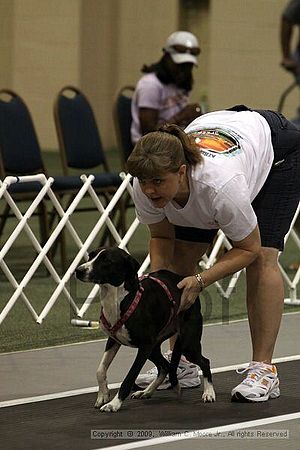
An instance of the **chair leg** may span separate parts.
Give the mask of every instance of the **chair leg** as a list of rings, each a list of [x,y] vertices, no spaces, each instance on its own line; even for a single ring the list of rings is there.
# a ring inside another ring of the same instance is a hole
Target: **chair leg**
[[[62,273],[65,273],[67,269],[67,261],[66,242],[65,233],[64,229],[63,229],[58,237],[60,246],[60,251],[61,267]]]
[[[65,272],[67,265],[66,244],[65,234],[64,230],[62,230],[52,247],[52,257],[54,258],[57,251],[58,245],[60,246],[60,259],[62,272]],[[50,214],[50,231],[54,225],[54,221],[57,215],[55,208],[53,206],[53,208]],[[67,202],[65,210],[66,209],[67,209],[73,200],[75,196],[71,195]],[[62,200],[64,196],[63,194],[57,194],[59,200],[62,205]]]
[[[39,204],[38,208],[39,216],[40,235],[41,239],[41,245],[44,246],[48,239],[49,235],[49,227],[47,210],[47,206],[44,200]]]
[[[1,214],[0,231],[0,237],[1,237],[4,230],[5,225],[8,217],[9,217],[10,207],[6,202],[5,208]]]
[[[126,218],[126,213],[130,206],[131,208],[131,198],[129,194],[124,198],[121,198],[118,204],[119,216],[116,227],[119,232],[124,236],[125,235],[127,230],[126,225],[127,225]]]
[[[121,198],[119,204],[119,211],[120,215],[119,222],[119,228],[122,233],[123,237],[124,236],[127,230],[126,229],[126,215],[127,205],[129,201],[130,196],[128,194],[128,198]]]
[[[42,200],[38,207],[38,217],[39,221],[40,237],[40,244],[43,248],[48,239],[50,234],[49,228],[48,215],[47,206],[46,201]],[[49,251],[48,254],[49,259],[51,260],[51,251]],[[46,269],[46,275],[49,276],[50,274],[47,268]]]

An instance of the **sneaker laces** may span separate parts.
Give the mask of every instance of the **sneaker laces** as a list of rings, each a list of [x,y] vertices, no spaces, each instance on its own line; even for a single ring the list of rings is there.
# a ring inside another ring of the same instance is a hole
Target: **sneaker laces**
[[[178,368],[177,370],[181,373],[189,367],[190,368],[196,368],[197,366],[182,359],[181,358],[179,362]],[[152,375],[157,375],[158,371],[156,366],[154,366],[146,372],[147,374]],[[168,360],[169,364],[171,362],[172,352],[170,350],[165,353],[164,352],[164,357]]]
[[[235,370],[238,374],[242,374],[248,372],[247,377],[241,382],[250,386],[251,386],[262,376],[266,374],[267,371],[271,373],[271,369],[268,367],[266,367],[266,363],[262,362],[252,362],[246,368],[240,369]]]
[[[154,365],[151,369],[147,370],[146,374],[153,375],[157,374],[158,372],[156,365],[155,367]]]
[[[147,374],[152,375],[157,375],[158,371],[158,370],[156,366],[154,366],[146,372]],[[169,351],[167,351],[164,355],[164,356],[170,363],[172,353],[169,349]]]

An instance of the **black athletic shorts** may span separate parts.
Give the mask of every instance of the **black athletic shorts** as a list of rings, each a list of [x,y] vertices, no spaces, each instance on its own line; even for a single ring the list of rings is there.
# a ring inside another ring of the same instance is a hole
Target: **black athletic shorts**
[[[267,247],[272,247],[283,251],[284,244],[284,238],[289,229],[300,199],[300,130],[281,114],[273,111],[265,110],[254,110],[263,116],[267,121],[271,129],[271,134],[274,153],[274,162],[266,181],[262,188],[252,203],[253,208],[257,217],[261,238],[262,246]],[[195,242],[211,243],[216,235],[218,230],[204,230],[195,228],[175,226],[175,235],[177,239]],[[238,105],[229,109],[237,111],[252,110],[244,105]]]

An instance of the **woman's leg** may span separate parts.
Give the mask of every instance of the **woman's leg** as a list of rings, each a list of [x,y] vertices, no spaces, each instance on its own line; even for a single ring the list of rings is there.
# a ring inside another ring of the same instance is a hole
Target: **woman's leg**
[[[186,241],[176,240],[175,245],[173,262],[171,268],[169,269],[183,276],[188,276],[197,272],[197,266],[200,259],[204,255],[208,248],[209,244],[205,243],[190,242]],[[169,339],[170,350],[173,350],[175,344],[176,338],[176,334]]]
[[[251,333],[253,352],[253,361],[257,361],[271,363],[274,348],[280,325],[283,310],[284,298],[284,290],[283,281],[278,264],[278,249],[262,247],[261,253],[253,263],[246,269],[247,277],[247,303],[249,323]]]
[[[231,391],[232,401],[243,402],[257,402],[266,401],[271,398],[277,398],[280,394],[279,381],[276,368],[271,362],[275,344],[279,329],[282,315],[284,294],[283,282],[277,261],[279,251],[274,248],[262,247],[260,254],[257,258],[251,265],[247,267],[247,298],[248,316],[251,334],[253,353],[252,361],[246,369],[240,373],[247,372],[247,377]]]

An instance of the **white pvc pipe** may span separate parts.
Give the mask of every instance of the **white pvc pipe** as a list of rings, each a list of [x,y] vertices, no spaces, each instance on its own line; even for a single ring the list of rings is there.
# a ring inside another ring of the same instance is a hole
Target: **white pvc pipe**
[[[19,285],[18,284],[12,273],[6,264],[4,260],[0,260],[0,265],[4,273],[14,289],[17,289]],[[38,316],[38,315],[28,299],[24,292],[22,290],[21,295],[21,297],[25,304],[35,320],[37,320]],[[1,312],[0,317],[0,324],[2,323],[5,318],[12,307],[14,305],[8,305],[8,303],[7,303]]]
[[[292,288],[295,288],[295,290],[299,282],[300,276],[300,265],[299,268],[297,270],[292,282]]]
[[[7,188],[7,187],[0,179],[0,199],[1,199],[3,195]]]
[[[50,177],[45,183],[45,184],[37,195],[37,196],[31,204],[24,215],[22,217],[15,229],[10,236],[2,248],[0,252],[0,260],[3,259],[16,239],[39,204],[42,201],[54,180]],[[3,195],[6,196],[8,192]],[[15,178],[14,176],[9,178]]]
[[[291,232],[298,217],[300,210],[300,203],[299,201],[297,209],[295,213],[291,224],[290,227],[289,231],[285,237],[285,242],[286,242]]]
[[[222,232],[218,232],[218,236],[214,246],[210,254],[206,263],[206,268],[209,269],[215,262],[219,251],[224,241],[225,237],[224,233]]]
[[[32,231],[27,222],[25,223],[24,229],[37,252],[38,253],[44,252],[39,242]],[[43,259],[46,266],[54,280],[58,285],[61,280],[58,274],[54,268],[46,254]],[[14,212],[18,220],[21,220],[23,216],[12,198],[8,192],[6,192],[5,195],[6,200],[11,208]],[[9,301],[3,310],[0,315],[0,325],[8,313],[13,306],[16,301],[17,301],[18,297],[12,297]],[[28,307],[32,314],[32,306],[23,291],[26,285],[22,289],[18,283],[13,285],[16,290],[20,291],[20,294]],[[64,287],[63,291],[67,298],[70,304],[76,313],[79,311],[77,306],[71,296],[68,290]],[[50,188],[47,193],[48,196],[54,195]],[[39,317],[35,312],[34,316],[35,320]],[[48,180],[46,179],[42,179],[42,183]],[[14,276],[11,274],[12,278]],[[5,264],[3,260],[2,262]],[[13,284],[11,280],[11,284]]]
[[[14,176],[7,176],[4,180],[4,184],[5,182],[8,186],[12,184],[19,183],[34,182],[38,182],[41,184],[45,184],[47,181],[47,177],[42,173],[34,175]]]
[[[37,257],[23,278],[15,292],[9,301],[9,303],[14,303],[19,296],[22,291],[29,282],[43,259],[44,259],[51,246],[60,233],[66,222],[78,203],[85,194],[88,186],[93,180],[95,178],[91,175],[88,180],[88,182],[84,185],[82,187],[67,210],[65,215],[58,224],[45,244],[42,250]],[[63,289],[64,283],[60,291],[60,293]],[[61,285],[62,281],[58,284]]]
[[[46,316],[56,301],[62,290],[64,285],[70,278],[74,272],[76,268],[80,262],[84,254],[90,246],[94,240],[118,201],[123,193],[126,186],[128,180],[130,176],[127,176],[120,186],[111,200],[107,206],[104,213],[96,224],[80,250],[66,272],[60,283],[57,287],[53,293],[51,297],[45,306],[38,319],[38,323],[42,323],[43,320]]]
[[[126,233],[123,238],[119,244],[119,247],[122,249],[126,250],[126,247],[129,241],[138,227],[140,223],[138,219],[136,217],[128,229]]]
[[[10,279],[12,285],[16,288],[16,292],[5,307],[5,313],[17,299],[20,294],[26,305],[36,319],[36,313],[29,301],[23,293],[24,288],[30,280],[40,262],[44,259],[49,271],[52,271],[52,275],[58,283],[57,288],[45,306],[37,321],[40,324],[52,307],[62,291],[67,292],[69,297],[69,301],[73,303],[77,309],[77,314],[84,314],[94,299],[96,294],[99,290],[99,286],[94,286],[91,292],[91,295],[79,311],[65,286],[65,285],[80,261],[87,254],[87,250],[104,223],[106,223],[120,247],[125,248],[139,224],[138,218],[134,220],[124,237],[120,241],[120,235],[112,230],[114,226],[110,220],[109,215],[126,188],[132,197],[133,190],[130,183],[131,175],[121,174],[123,182],[105,210],[100,201],[95,201],[94,191],[91,185],[90,177],[83,176],[82,179],[87,181],[88,186],[84,185],[75,198],[65,213],[50,187],[50,185],[48,195],[62,219],[48,240],[43,249],[39,246],[41,252],[19,285],[3,261],[4,272]],[[79,252],[62,279],[59,278],[52,265],[46,255],[48,250],[64,226],[68,227],[76,243],[81,248]],[[69,216],[74,210],[81,199],[85,194],[88,190],[100,212],[103,208],[103,215],[97,223],[85,243],[83,244],[78,236],[77,232],[69,221]],[[17,181],[23,182],[34,181],[38,181],[44,184],[44,196],[47,192],[45,184],[54,179],[46,179],[45,175],[41,174],[28,177],[7,177],[0,185],[0,199],[4,192],[7,197],[9,194],[5,192],[9,185]],[[297,272],[292,284],[285,272],[280,266],[284,278],[288,285],[292,286],[290,299],[285,299],[285,303],[297,305],[299,301],[296,297],[296,287],[299,281],[300,275],[300,271]],[[35,208],[30,208],[23,217],[18,209],[21,219],[22,227],[19,222],[19,232],[25,227],[25,230],[32,233],[31,238],[33,245],[39,244],[27,223],[27,221],[38,204],[40,200],[36,198],[34,202]],[[229,298],[237,282],[241,272],[237,272],[230,281],[226,292],[217,281],[216,286],[225,298]],[[300,204],[299,204],[286,240],[291,232],[291,235],[299,248],[300,239],[292,228],[295,222],[300,209]],[[11,236],[0,253],[0,257],[6,254],[11,245],[14,240]],[[148,254],[139,270],[140,275],[146,270],[150,262],[150,258]],[[223,237],[225,248],[231,248],[228,239]],[[16,233],[12,235],[16,238],[19,233]],[[42,189],[37,197],[41,197]]]
[[[117,244],[121,244],[122,239],[120,235],[117,231],[111,219],[108,216],[106,223],[106,224]],[[99,198],[94,190],[92,186],[91,185],[88,191],[98,210],[101,214],[103,214],[105,210]],[[86,175],[81,175],[81,179],[85,182],[87,178]]]
[[[278,265],[284,280],[288,285],[290,288],[292,285],[292,283],[289,277],[286,273],[284,269],[282,267],[280,263]]]
[[[237,283],[242,272],[242,270],[241,270],[232,275],[226,290],[224,293],[224,297],[225,299],[229,299]]]
[[[143,275],[149,266],[150,264],[150,255],[148,254],[144,260],[138,272],[139,277],[140,276]]]
[[[87,298],[80,309],[77,315],[79,316],[77,317],[83,317],[86,312],[94,300],[95,300],[96,296],[100,290],[100,286],[96,284],[92,289]]]
[[[138,219],[135,219],[133,223],[128,230],[122,240],[120,236],[111,220],[109,218],[106,222],[119,248],[121,248],[128,252],[126,246],[132,235],[137,227],[139,223]],[[100,285],[95,285],[90,292],[85,300],[77,315],[82,318],[94,300],[100,289]],[[89,192],[98,208],[98,209],[103,214],[105,210],[102,204],[98,198],[94,190],[92,188]],[[123,171],[120,175],[123,181],[125,180],[126,176]],[[131,180],[127,178],[127,183],[124,187],[124,192]],[[84,182],[86,179],[86,175],[82,175],[81,177]]]
[[[292,237],[295,242],[299,250],[300,248],[300,239],[296,231],[294,230],[296,229],[292,229],[290,232],[291,239]]]
[[[122,239],[121,240],[120,236],[116,231],[116,235],[112,234],[118,244],[119,248],[123,249],[128,252],[126,246],[133,234],[137,228],[140,222],[136,217],[133,222]],[[79,317],[83,317],[86,312],[92,303],[98,293],[100,289],[100,285],[95,285],[92,289],[83,305],[82,306],[78,314]],[[116,230],[113,224],[110,220],[111,224],[110,231]],[[130,183],[130,179],[127,178],[127,182],[126,189]],[[125,177],[123,172],[122,175],[123,181],[126,177],[126,174]],[[104,213],[105,210],[100,202],[101,207]],[[82,176],[84,180],[86,176]],[[115,238],[118,236],[118,239]],[[96,196],[95,192],[92,192],[95,194]]]
[[[60,218],[64,218],[65,212],[58,200],[56,196],[52,190],[48,191],[48,195]],[[65,224],[66,227],[70,233],[79,249],[80,248],[81,248],[83,244],[78,234],[72,224],[68,219]],[[86,255],[86,259],[88,259],[88,255]]]
[[[95,285],[92,289],[83,305],[82,306],[78,314],[79,317],[83,317],[83,316],[86,312],[92,303],[99,291],[100,287],[99,285]],[[122,240],[121,241],[119,245],[119,248],[121,248],[127,251],[126,247],[125,247],[134,232],[139,224],[139,222],[137,218],[136,218]],[[139,271],[139,275],[142,275],[150,263],[150,259],[149,254]]]

